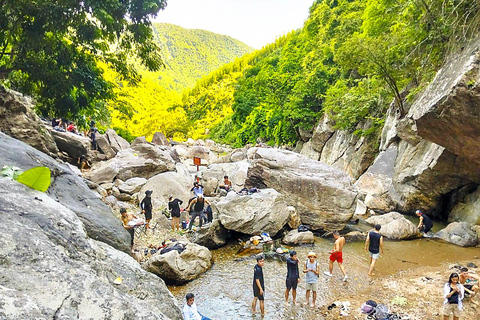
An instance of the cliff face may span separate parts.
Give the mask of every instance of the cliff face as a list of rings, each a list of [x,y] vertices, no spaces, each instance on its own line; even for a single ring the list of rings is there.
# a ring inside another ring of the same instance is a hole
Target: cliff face
[[[450,220],[467,220],[473,223],[479,221],[480,213],[467,219],[459,211],[476,212],[472,206],[478,206],[478,192],[465,195],[465,189],[473,190],[480,182],[480,38],[473,41],[460,52],[451,56],[432,82],[411,105],[407,105],[407,114],[403,117],[394,111],[393,106],[388,112],[380,143],[380,150],[374,150],[374,143],[355,137],[351,133],[333,130],[326,119],[321,120],[312,137],[304,146],[303,152],[321,161],[332,165],[346,172],[356,179],[359,192],[368,207],[380,212],[387,212],[394,210],[410,213],[419,208]],[[373,161],[372,155],[379,153]],[[454,209],[456,203],[462,204]]]

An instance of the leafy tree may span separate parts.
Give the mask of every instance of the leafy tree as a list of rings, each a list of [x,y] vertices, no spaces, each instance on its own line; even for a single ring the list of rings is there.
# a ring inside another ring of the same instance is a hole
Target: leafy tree
[[[105,103],[116,97],[112,84],[104,79],[102,69],[98,67],[97,62],[103,61],[116,71],[123,79],[136,84],[141,80],[135,64],[136,60],[150,70],[158,70],[162,65],[158,47],[152,39],[152,31],[149,19],[166,6],[166,0],[66,0],[62,1],[48,0],[0,0],[0,78],[8,79],[7,83],[24,93],[33,95],[38,102],[37,107],[41,113],[81,120],[85,115],[98,114],[105,114]]]

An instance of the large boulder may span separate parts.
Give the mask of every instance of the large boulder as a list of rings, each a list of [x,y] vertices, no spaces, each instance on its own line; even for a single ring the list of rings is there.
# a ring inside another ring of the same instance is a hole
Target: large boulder
[[[411,221],[407,219],[401,214],[397,212],[391,212],[383,215],[373,216],[365,220],[367,223],[373,226],[377,224],[381,225],[380,233],[384,236],[390,239],[395,240],[404,240],[417,238],[422,236],[417,228]]]
[[[214,219],[208,228],[204,228],[200,229],[195,233],[195,237],[191,240],[195,243],[202,246],[206,247],[209,249],[216,249],[225,245],[227,237],[228,232],[219,221],[220,220]]]
[[[33,104],[30,98],[24,96],[17,92],[7,89],[0,84],[0,130],[10,136],[22,141],[31,146],[45,153],[53,156],[58,153],[58,149],[53,138],[40,119],[33,110]]]
[[[187,176],[176,172],[163,172],[149,179],[142,187],[138,195],[138,201],[141,201],[145,196],[145,190],[153,190],[152,199],[153,207],[154,209],[168,207],[168,196],[170,195],[183,201],[183,206],[188,206],[188,200],[194,195],[189,192],[192,187],[191,179]]]
[[[183,243],[185,246],[185,250],[180,253],[175,250],[162,254],[158,252],[145,262],[142,266],[144,269],[157,275],[169,284],[175,284],[179,285],[195,279],[201,274],[210,269],[213,263],[213,256],[207,248],[193,243]]]
[[[306,157],[290,151],[271,148],[251,148],[248,153],[252,163],[248,171],[246,185],[251,186],[273,188],[279,191],[286,197],[286,201],[297,209],[303,223],[311,226],[315,229],[324,229],[329,230],[342,229],[347,221],[351,218],[355,210],[357,194],[356,188],[353,184],[353,180],[348,175],[321,162],[310,159]]]
[[[75,160],[76,159],[83,155],[91,155],[91,143],[90,139],[70,132],[62,132],[51,130],[51,133],[59,150],[65,152],[71,158]]]
[[[219,212],[219,219],[221,223],[226,229],[251,235],[258,235],[264,232],[268,232],[271,236],[275,236],[288,222],[290,214],[287,203],[285,201],[285,197],[274,189],[262,189],[261,192],[255,193],[251,195],[240,195],[233,192],[229,192],[226,197],[222,198],[216,205]]]
[[[97,134],[96,136],[96,140],[98,148],[101,152],[101,153],[105,154],[106,158],[106,159],[110,159],[114,157],[115,156],[117,152],[113,149],[109,142],[108,137],[106,134]]]
[[[51,197],[71,210],[80,218],[84,225],[88,234],[91,238],[105,242],[120,250],[129,251],[130,234],[123,228],[121,223],[112,213],[110,209],[93,191],[88,188],[83,179],[74,174],[66,165],[61,164],[45,154],[29,146],[22,142],[9,137],[0,132],[0,149],[3,150],[0,154],[0,165],[16,166],[23,170],[38,166],[47,166],[52,172],[52,182],[47,192]]]
[[[367,171],[357,180],[356,185],[360,194],[363,196],[366,207],[382,213],[389,212],[396,209],[396,204],[401,200],[393,185],[393,177],[395,161],[398,153],[398,148],[395,144],[391,144],[387,150],[380,152],[373,165],[369,167]]]
[[[155,145],[159,145],[168,146],[169,145],[169,141],[168,140],[163,133],[159,132],[155,132],[152,139],[152,143],[157,144]]]
[[[299,233],[297,229],[293,229],[295,230],[291,230],[283,239],[282,242],[287,245],[313,244],[314,242],[314,236],[312,232],[310,231],[300,232]]]
[[[478,237],[476,232],[465,222],[452,222],[445,228],[436,233],[434,236],[435,237],[454,244],[460,246],[465,247],[476,246],[478,243]]]
[[[207,148],[203,146],[192,146],[190,147],[189,147],[185,156],[188,158],[192,159],[193,157],[197,157],[203,159],[208,160],[210,156],[210,150]]]
[[[120,192],[126,193],[131,195],[140,191],[142,187],[147,181],[147,179],[143,178],[131,178],[122,183],[118,188]]]
[[[2,318],[7,319],[134,319],[182,319],[181,311],[176,301],[161,279],[141,269],[140,265],[130,256],[113,248],[106,244],[88,238],[81,221],[73,211],[51,198],[47,194],[36,191],[16,182],[0,177],[0,207],[2,234],[0,241],[0,301]],[[113,284],[117,277],[121,277],[121,284]]]
[[[431,83],[418,99],[414,103],[407,116],[415,122],[417,134],[422,137],[445,148],[452,153],[475,163],[476,168],[480,168],[480,113],[478,107],[480,103],[480,74],[478,62],[480,58],[480,36],[470,43],[461,52],[454,54],[437,74]]]
[[[213,164],[209,165],[206,169],[201,171],[202,183],[205,187],[204,192],[207,195],[212,195],[216,190],[218,193],[218,188],[219,184],[223,183],[223,178],[226,174],[232,183],[232,189],[237,191],[241,190],[244,186],[247,175],[249,164],[247,161],[239,161],[241,162],[227,163],[221,163]]]
[[[114,179],[120,179],[125,181],[135,177],[147,179],[161,172],[171,171],[175,171],[175,162],[172,157],[168,147],[160,147],[137,138],[132,144],[132,147],[121,151],[117,153],[116,157],[107,161],[94,164],[91,170],[85,175],[88,179],[99,184],[113,182]]]
[[[112,149],[117,153],[121,150],[127,149],[131,146],[130,145],[126,140],[118,135],[115,130],[111,129],[107,129],[105,133],[106,136]]]
[[[461,221],[466,222],[471,225],[480,225],[480,187],[478,187],[473,193],[469,194],[461,201],[456,204],[452,210],[449,215],[449,221]]]

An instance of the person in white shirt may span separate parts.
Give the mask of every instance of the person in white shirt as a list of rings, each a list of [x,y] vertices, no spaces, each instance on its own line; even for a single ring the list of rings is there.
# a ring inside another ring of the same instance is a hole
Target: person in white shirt
[[[453,314],[453,320],[459,320],[462,310],[462,301],[464,297],[464,289],[463,285],[459,283],[459,275],[456,273],[452,273],[449,278],[449,280],[444,286],[444,299],[443,310],[444,320],[448,320],[451,314]]]
[[[183,314],[184,320],[210,320],[210,319],[201,315],[197,310],[196,303],[195,305],[194,298],[194,294],[189,292],[186,296],[186,303],[183,308]]]

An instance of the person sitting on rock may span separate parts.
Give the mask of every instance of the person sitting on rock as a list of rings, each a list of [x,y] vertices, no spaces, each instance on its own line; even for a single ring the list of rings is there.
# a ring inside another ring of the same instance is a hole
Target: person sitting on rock
[[[77,132],[75,125],[73,122],[70,122],[67,127],[67,132],[70,132],[76,134]]]
[[[85,155],[81,155],[78,159],[78,164],[82,173],[84,172],[86,166],[91,167],[91,163],[90,163]]]
[[[195,197],[199,197],[197,196],[201,195],[203,196],[203,186],[198,183],[199,182],[194,182],[194,185],[191,190],[194,194]]]
[[[204,199],[203,195],[199,195],[196,199],[192,200],[186,210],[187,210],[188,212],[193,205],[193,211],[188,228],[188,230],[192,230],[193,223],[196,217],[199,217],[199,226],[201,229],[203,222],[204,210],[205,204],[210,205],[208,201]]]
[[[53,118],[52,121],[52,127],[55,129],[61,128],[60,127],[62,123],[62,119],[60,118]]]
[[[144,224],[144,220],[139,218],[133,214],[131,213],[127,213],[127,211],[125,208],[121,208],[120,210],[122,223],[124,228],[128,231],[131,236],[131,250],[133,254],[134,240],[134,227],[139,225],[143,225]]]
[[[420,210],[416,210],[416,215],[420,218],[419,223],[417,227],[421,232],[423,228],[423,230],[424,234],[428,234],[428,232],[432,229],[433,225],[433,223],[431,219]]]
[[[219,189],[223,189],[224,190],[228,193],[231,190],[232,184],[227,175],[226,176],[225,174],[223,183],[219,185]]]
[[[186,303],[183,308],[183,316],[184,320],[210,320],[210,319],[202,315],[197,311],[197,307],[194,301],[194,294],[189,292],[186,296]]]
[[[459,282],[464,286],[465,292],[465,294],[467,294],[472,298],[477,294],[479,290],[480,276],[476,274],[469,274],[468,269],[469,268],[463,267],[461,269],[460,267]],[[473,303],[477,304],[476,302]]]
[[[145,191],[145,195],[146,195],[140,204],[142,211],[145,215],[146,225],[147,228],[151,228],[150,227],[149,223],[152,218],[152,212],[153,208],[151,196],[153,192],[152,190],[149,190]]]

